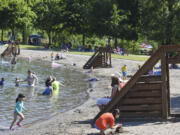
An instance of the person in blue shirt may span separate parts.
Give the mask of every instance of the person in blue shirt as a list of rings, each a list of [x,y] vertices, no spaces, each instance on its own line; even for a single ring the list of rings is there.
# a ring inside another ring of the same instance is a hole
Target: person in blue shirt
[[[3,77],[0,82],[0,86],[4,86],[5,79]]]
[[[17,116],[21,117],[20,118],[18,122],[17,121],[17,126],[20,127],[23,125],[19,124],[24,120],[24,116],[22,112],[24,111],[22,110],[26,110],[23,104],[23,103],[25,96],[24,95],[20,93],[16,99],[16,104],[14,112],[14,119],[11,124],[10,129],[11,130],[13,130],[13,128],[12,128],[17,119]]]
[[[53,95],[53,91],[52,82],[50,81],[48,82],[46,82],[47,89],[46,87],[45,91],[41,94],[44,95],[48,95],[52,96]]]

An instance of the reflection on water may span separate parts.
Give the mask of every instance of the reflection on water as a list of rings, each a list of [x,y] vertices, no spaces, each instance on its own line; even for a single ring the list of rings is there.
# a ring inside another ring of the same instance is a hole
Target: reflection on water
[[[87,95],[86,90],[88,86],[87,82],[85,82],[86,76],[78,72],[72,71],[64,67],[56,69],[52,69],[49,65],[51,63],[34,61],[30,63],[23,60],[19,60],[16,65],[10,65],[9,62],[4,61],[0,62],[0,78],[5,77],[5,86],[0,88],[0,125],[9,126],[13,118],[13,114],[15,103],[15,99],[19,93],[23,93],[26,96],[24,104],[27,109],[27,112],[24,112],[25,118],[26,119],[22,122],[27,125],[40,120],[44,120],[49,118],[58,112],[63,112],[73,108],[83,103],[87,99]],[[54,92],[54,96],[51,98],[48,96],[41,96],[37,93],[41,93],[45,90],[44,80],[50,75],[56,76],[57,79],[65,85],[65,87],[60,87],[60,90]],[[39,79],[39,83],[34,87],[28,87],[26,83],[20,83],[20,87],[15,87],[15,77],[23,79],[27,78],[27,70],[30,69],[37,75]]]

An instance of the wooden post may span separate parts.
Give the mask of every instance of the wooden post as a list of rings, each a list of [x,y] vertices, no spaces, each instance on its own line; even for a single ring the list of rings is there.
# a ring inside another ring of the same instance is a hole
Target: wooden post
[[[105,57],[105,63],[106,67],[109,65],[107,64],[108,62],[108,53],[106,48]]]
[[[167,119],[168,115],[168,97],[167,93],[168,95],[167,84],[167,75],[166,71],[167,71],[166,52],[165,53],[164,48],[161,53],[164,53],[162,54],[161,63],[161,72],[162,76],[161,74],[162,84],[162,117],[165,119]]]
[[[168,101],[168,114],[170,114],[170,91],[169,78],[169,65],[167,61],[168,60],[168,56],[166,52],[166,67],[167,81],[167,87]]]
[[[103,66],[104,68],[105,63],[104,59],[105,61],[105,52],[103,50],[102,57],[102,61],[101,66]]]
[[[110,65],[112,68],[111,57],[111,49],[107,50],[109,51],[109,57]]]

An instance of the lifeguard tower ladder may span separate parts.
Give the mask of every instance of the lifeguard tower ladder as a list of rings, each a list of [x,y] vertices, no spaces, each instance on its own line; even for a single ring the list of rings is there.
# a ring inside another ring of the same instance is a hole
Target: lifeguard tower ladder
[[[109,46],[105,47],[101,47],[96,51],[95,52],[93,55],[86,63],[83,67],[85,69],[90,69],[92,66],[93,68],[100,67],[109,67],[113,66],[111,64],[111,47]]]

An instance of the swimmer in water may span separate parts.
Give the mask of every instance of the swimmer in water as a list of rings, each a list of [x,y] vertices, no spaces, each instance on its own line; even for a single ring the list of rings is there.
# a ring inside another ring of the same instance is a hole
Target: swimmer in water
[[[2,78],[1,77],[0,86],[4,86],[5,80],[6,79]]]
[[[18,87],[19,87],[19,83],[20,81],[17,77],[15,80],[15,86]]]
[[[49,83],[46,83],[47,88],[45,90],[42,94],[43,95],[48,95],[52,96],[53,95],[53,91],[52,82],[47,82]]]
[[[52,76],[50,76],[46,79],[45,83],[45,87],[46,85],[48,88],[50,81],[52,84],[53,80]]]
[[[58,82],[54,76],[52,84],[53,85],[53,89],[54,91],[58,91],[59,90],[59,86],[63,86],[64,87],[63,83],[62,85],[59,81]]]
[[[30,64],[31,60],[31,56],[28,57],[28,61]]]
[[[28,81],[27,82],[29,87],[30,86],[35,86],[35,83],[38,82],[38,79],[36,75],[31,72],[31,70],[28,70],[28,74],[27,78],[23,81],[22,82]]]

